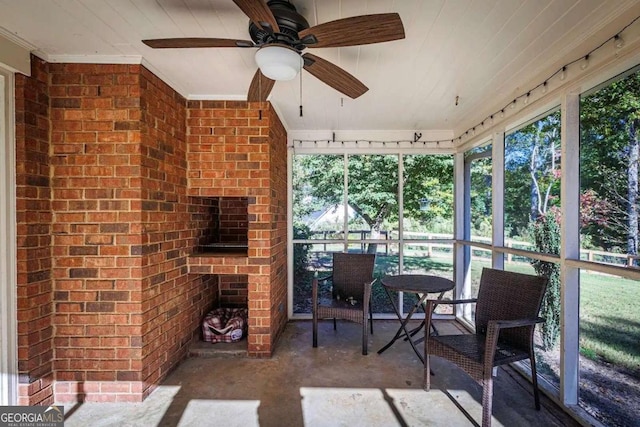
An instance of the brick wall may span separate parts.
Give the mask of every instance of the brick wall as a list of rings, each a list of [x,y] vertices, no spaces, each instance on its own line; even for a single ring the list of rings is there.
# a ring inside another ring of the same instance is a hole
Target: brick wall
[[[147,386],[156,384],[188,354],[188,345],[199,333],[201,320],[217,299],[217,287],[209,281],[188,275],[187,256],[191,253],[196,231],[190,228],[191,219],[187,189],[186,143],[185,136],[186,122],[185,113],[186,101],[168,86],[149,71],[142,69],[142,143],[141,147],[142,161],[141,169],[142,187],[142,291],[143,316],[142,323],[142,378]]]
[[[220,286],[226,303],[241,306],[250,302],[249,354],[256,357],[268,357],[284,323],[269,319],[273,312],[282,313],[283,302],[280,264],[287,262],[281,239],[287,227],[280,222],[281,205],[286,202],[286,191],[269,190],[273,180],[286,187],[286,169],[283,176],[279,163],[287,164],[283,129],[270,130],[270,123],[279,124],[268,104],[190,102],[186,109],[186,101],[145,68],[137,65],[49,64],[33,58],[33,77],[16,76],[16,111],[18,235],[18,311],[20,403],[42,404],[84,401],[141,401],[187,354],[187,346],[199,333],[202,316],[219,303]],[[229,197],[243,214],[234,213],[227,219],[238,224],[248,219],[249,256],[239,256],[229,264],[227,259],[192,261],[191,254],[206,221],[193,214],[207,204],[194,209],[194,197],[207,198]]]
[[[219,206],[219,202],[217,198],[189,197],[189,203],[188,208],[190,215],[190,222],[189,229],[193,231],[192,238],[188,245],[197,251],[205,245],[213,243],[217,241],[219,235],[218,230],[219,221],[217,219],[220,211]]]
[[[141,369],[142,328],[140,232],[141,166],[140,139],[140,65],[50,64],[51,125],[54,220],[53,224],[54,272],[56,297],[55,338],[56,401],[60,402],[87,401],[140,401],[144,387],[140,373]]]
[[[53,291],[51,273],[52,254],[51,247],[51,199],[49,153],[49,107],[48,64],[32,56],[32,78],[17,73],[15,81],[16,153],[17,254],[18,337],[19,405],[53,404]]]
[[[269,186],[272,195],[270,204],[271,214],[271,269],[270,273],[271,293],[271,308],[270,313],[272,338],[272,346],[274,346],[288,319],[287,306],[287,173],[287,132],[272,107],[269,111],[270,123],[269,135],[270,139],[269,146],[270,181]]]
[[[247,198],[239,197],[225,197],[219,199],[219,242],[230,243],[246,243],[248,239],[248,202]]]
[[[218,304],[219,307],[229,307],[240,308],[247,307],[248,303],[247,299],[248,295],[248,279],[247,275],[218,275],[218,287],[219,291]]]

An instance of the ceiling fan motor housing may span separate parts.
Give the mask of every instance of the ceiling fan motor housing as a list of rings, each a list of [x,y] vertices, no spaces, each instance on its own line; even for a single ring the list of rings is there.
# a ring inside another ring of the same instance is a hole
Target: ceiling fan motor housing
[[[279,27],[280,33],[273,33],[260,28],[251,21],[249,25],[249,33],[254,43],[261,45],[274,43],[285,44],[299,51],[303,50],[306,46],[299,40],[298,32],[310,27],[305,18],[297,12],[296,8],[290,2],[283,0],[271,0],[266,4],[272,12]]]

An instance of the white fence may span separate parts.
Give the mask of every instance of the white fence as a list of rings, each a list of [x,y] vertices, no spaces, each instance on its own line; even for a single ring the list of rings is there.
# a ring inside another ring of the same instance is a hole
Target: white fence
[[[418,232],[411,232],[403,231],[403,239],[406,249],[411,255],[432,257],[451,253],[452,243],[442,243],[443,240],[453,240],[452,234],[445,234]],[[604,251],[583,249],[579,252],[581,260],[621,266],[637,266],[637,261],[640,257],[635,255],[615,253]],[[344,232],[326,230],[312,232],[312,240],[321,240],[318,244],[323,246],[323,251],[327,251],[332,244],[335,239],[337,244],[344,239]],[[381,231],[378,240],[384,240],[390,243],[376,243],[384,248],[383,252],[387,255],[397,253],[397,248],[393,248],[399,241],[399,230],[390,231]],[[360,243],[363,251],[371,233],[369,230],[349,230],[348,235],[348,240],[354,240],[354,243]],[[534,247],[531,243],[512,239],[506,239],[504,247],[531,251]],[[475,247],[471,251],[472,259],[491,259],[491,249]],[[491,238],[472,236],[472,241],[491,246]],[[522,256],[506,253],[506,262],[513,262],[524,261]],[[313,236],[321,236],[314,239]]]

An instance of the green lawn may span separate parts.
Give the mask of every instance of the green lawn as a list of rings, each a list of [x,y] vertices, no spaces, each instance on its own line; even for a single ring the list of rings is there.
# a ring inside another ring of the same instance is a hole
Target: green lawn
[[[640,311],[637,306],[640,295],[640,282],[614,277],[582,272],[581,277],[580,314],[580,348],[583,355],[591,359],[602,360],[630,370],[635,376],[640,377]]]

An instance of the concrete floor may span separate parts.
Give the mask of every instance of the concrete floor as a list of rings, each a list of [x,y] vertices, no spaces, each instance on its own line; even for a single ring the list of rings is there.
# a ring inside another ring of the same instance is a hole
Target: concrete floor
[[[361,356],[361,328],[356,324],[339,321],[337,333],[333,331],[331,320],[321,322],[318,349],[311,348],[311,321],[289,322],[272,359],[258,360],[237,356],[246,344],[201,344],[193,351],[200,356],[187,359],[143,402],[138,404],[107,404],[87,403],[65,408],[67,415],[65,426],[182,426],[266,427],[301,426],[381,426],[477,426],[481,419],[481,388],[455,366],[436,358],[432,359],[434,374],[430,393],[422,389],[422,365],[408,343],[399,341],[381,355],[375,352],[391,339],[398,326],[398,321],[374,321],[374,335],[370,337],[369,356]],[[501,368],[494,384],[493,426],[566,426],[579,425],[543,396],[541,411],[535,411],[531,388],[516,372]],[[442,321],[438,327],[441,332],[457,327],[452,323]]]

